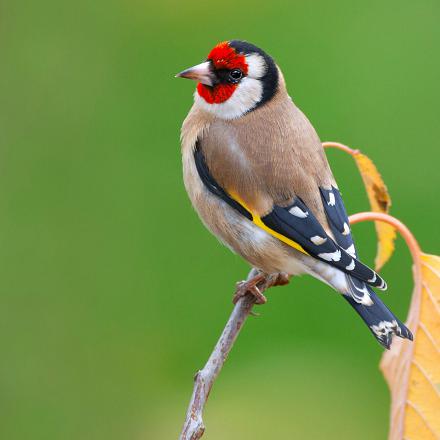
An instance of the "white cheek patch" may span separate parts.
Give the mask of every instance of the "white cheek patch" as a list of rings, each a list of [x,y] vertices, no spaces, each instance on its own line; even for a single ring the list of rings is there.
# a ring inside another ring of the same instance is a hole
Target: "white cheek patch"
[[[248,77],[258,79],[262,78],[265,74],[267,70],[267,65],[263,58],[258,54],[254,53],[246,56],[246,62],[248,66]]]
[[[242,79],[238,86],[230,98],[224,102],[219,104],[210,104],[195,91],[195,105],[209,112],[222,119],[234,119],[243,115],[255,107],[256,104],[261,100],[263,92],[263,87],[261,81],[248,76]]]

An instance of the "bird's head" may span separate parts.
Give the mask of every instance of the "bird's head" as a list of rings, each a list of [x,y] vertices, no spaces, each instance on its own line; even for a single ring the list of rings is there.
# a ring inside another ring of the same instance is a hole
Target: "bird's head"
[[[278,88],[279,80],[279,71],[273,59],[262,50],[251,44],[243,41],[233,40],[220,43],[213,48],[204,62],[179,73],[176,77],[192,79],[198,82],[195,94],[195,104],[223,119],[232,119],[240,117],[266,103],[274,96]]]

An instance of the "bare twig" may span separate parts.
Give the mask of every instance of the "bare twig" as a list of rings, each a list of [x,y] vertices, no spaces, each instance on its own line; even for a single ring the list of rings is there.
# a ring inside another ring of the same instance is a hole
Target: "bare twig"
[[[203,435],[205,428],[202,417],[204,408],[210,391],[215,380],[220,372],[245,320],[251,312],[256,299],[254,295],[248,294],[238,300],[220,337],[204,367],[195,375],[193,392],[187,412],[185,422],[179,440],[195,440],[200,439]],[[265,278],[258,286],[261,293],[277,283],[278,279],[278,275],[272,275]],[[249,280],[259,273],[256,269],[252,269],[248,275],[247,280]]]

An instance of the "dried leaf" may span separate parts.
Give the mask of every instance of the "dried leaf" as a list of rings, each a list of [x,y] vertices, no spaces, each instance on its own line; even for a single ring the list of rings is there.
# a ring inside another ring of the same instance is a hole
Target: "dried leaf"
[[[381,368],[390,388],[392,398],[391,417],[391,424],[389,440],[415,439],[420,440],[431,440],[440,439],[440,257],[432,255],[422,254],[421,285],[415,287],[413,294],[407,325],[414,334],[414,342],[409,344],[400,339],[394,341],[391,350],[384,354],[381,363]]]
[[[388,213],[391,205],[391,200],[386,186],[381,176],[373,162],[365,155],[355,150],[353,154],[363,180],[371,207],[374,212]],[[395,230],[391,225],[381,222],[375,222],[375,225],[378,238],[378,248],[375,260],[375,267],[378,272],[390,258],[394,250],[394,243],[396,236]]]

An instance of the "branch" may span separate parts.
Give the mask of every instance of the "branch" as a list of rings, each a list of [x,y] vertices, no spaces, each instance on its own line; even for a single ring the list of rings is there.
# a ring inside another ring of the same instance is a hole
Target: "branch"
[[[238,300],[220,337],[203,369],[197,372],[194,381],[194,387],[193,392],[187,412],[185,422],[179,440],[198,440],[203,436],[205,429],[202,416],[205,405],[214,382],[220,372],[235,341],[246,319],[251,312],[256,298],[252,294],[248,294]],[[266,276],[266,278],[257,286],[262,293],[277,282],[278,274]],[[247,280],[249,280],[259,273],[256,269],[252,269],[248,275]]]

